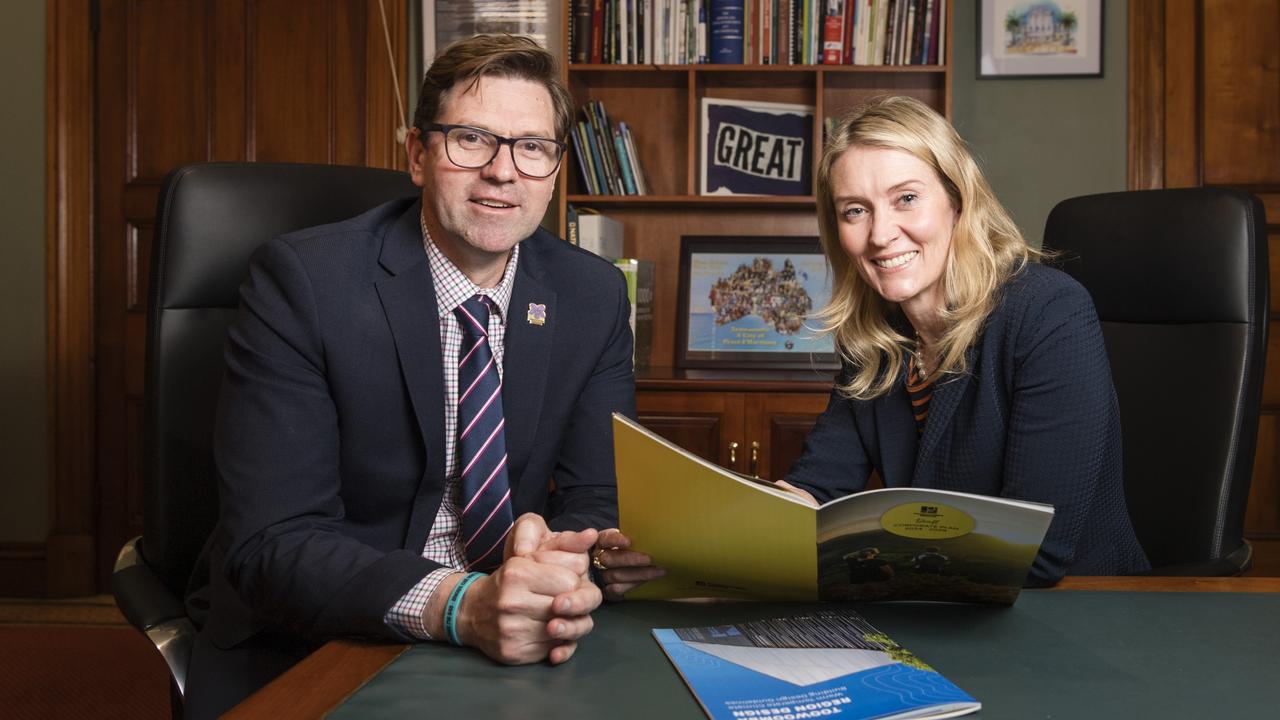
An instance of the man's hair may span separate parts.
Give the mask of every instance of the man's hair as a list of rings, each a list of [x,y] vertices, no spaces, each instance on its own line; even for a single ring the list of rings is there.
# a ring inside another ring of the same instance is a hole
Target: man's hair
[[[941,315],[947,327],[937,347],[938,372],[952,374],[965,372],[965,351],[976,341],[1004,283],[1038,253],[1028,246],[1017,227],[990,188],[969,150],[949,122],[926,104],[908,96],[879,97],[843,115],[828,139],[818,169],[816,196],[821,242],[831,270],[832,300],[818,315],[825,331],[834,335],[842,360],[852,365],[852,373],[838,389],[848,398],[869,399],[886,394],[893,388],[906,351],[917,341],[898,332],[889,321],[890,307],[861,276],[856,265],[841,246],[835,205],[831,194],[832,168],[840,156],[853,147],[884,148],[906,152],[932,168],[957,214],[941,281],[945,306]]]
[[[556,140],[565,138],[573,116],[573,99],[561,80],[559,68],[554,56],[526,36],[498,35],[478,35],[452,43],[439,53],[424,76],[414,118],[414,126],[424,133],[427,125],[436,122],[444,110],[445,93],[460,85],[459,93],[469,91],[485,76],[527,80],[543,85],[549,92],[554,110]]]

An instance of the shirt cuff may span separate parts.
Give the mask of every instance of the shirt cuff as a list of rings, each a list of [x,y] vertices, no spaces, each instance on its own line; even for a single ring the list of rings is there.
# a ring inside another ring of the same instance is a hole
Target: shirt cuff
[[[427,630],[423,616],[426,606],[445,578],[458,571],[447,567],[443,567],[430,572],[403,596],[389,609],[384,617],[385,624],[417,639],[427,641],[435,640]]]

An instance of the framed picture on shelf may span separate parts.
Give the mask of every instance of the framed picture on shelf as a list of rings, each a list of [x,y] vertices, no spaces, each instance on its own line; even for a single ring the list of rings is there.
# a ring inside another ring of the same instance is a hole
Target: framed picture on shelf
[[[810,105],[711,98],[701,100],[700,167],[700,191],[702,195],[812,195],[812,148],[814,107]]]
[[[978,75],[980,79],[1022,77],[1101,77],[1103,73],[1103,0],[981,0],[978,4]]]
[[[681,237],[681,250],[675,363],[680,368],[764,369],[837,368],[833,339],[816,333],[810,316],[829,301],[830,289],[825,262],[817,237],[693,236]]]
[[[421,0],[422,28],[423,70],[430,67],[437,53],[453,42],[479,34],[507,34],[528,36],[544,48],[548,48],[548,34],[550,27],[548,12],[549,3],[544,0]]]

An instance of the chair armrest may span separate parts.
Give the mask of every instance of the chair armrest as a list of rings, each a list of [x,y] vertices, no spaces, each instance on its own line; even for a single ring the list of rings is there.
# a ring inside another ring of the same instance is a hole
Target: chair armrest
[[[113,595],[119,608],[129,622],[151,640],[168,665],[175,685],[179,693],[184,693],[186,676],[196,632],[195,626],[187,616],[183,600],[172,592],[146,563],[139,551],[140,536],[126,543],[119,553],[111,581]]]

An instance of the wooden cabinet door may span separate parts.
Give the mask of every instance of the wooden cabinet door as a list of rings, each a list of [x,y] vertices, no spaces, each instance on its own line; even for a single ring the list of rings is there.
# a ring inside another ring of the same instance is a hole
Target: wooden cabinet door
[[[640,423],[657,434],[711,462],[742,472],[746,471],[746,456],[742,453],[743,431],[743,397],[742,393],[665,391],[643,391],[637,393],[638,416]],[[738,449],[731,448],[730,443],[739,443]]]
[[[746,398],[745,416],[747,421],[748,471],[770,480],[783,479],[789,468],[801,456],[804,441],[816,420],[826,407],[828,396],[814,393],[749,393]],[[754,450],[758,455],[755,463],[750,463],[750,455]]]

